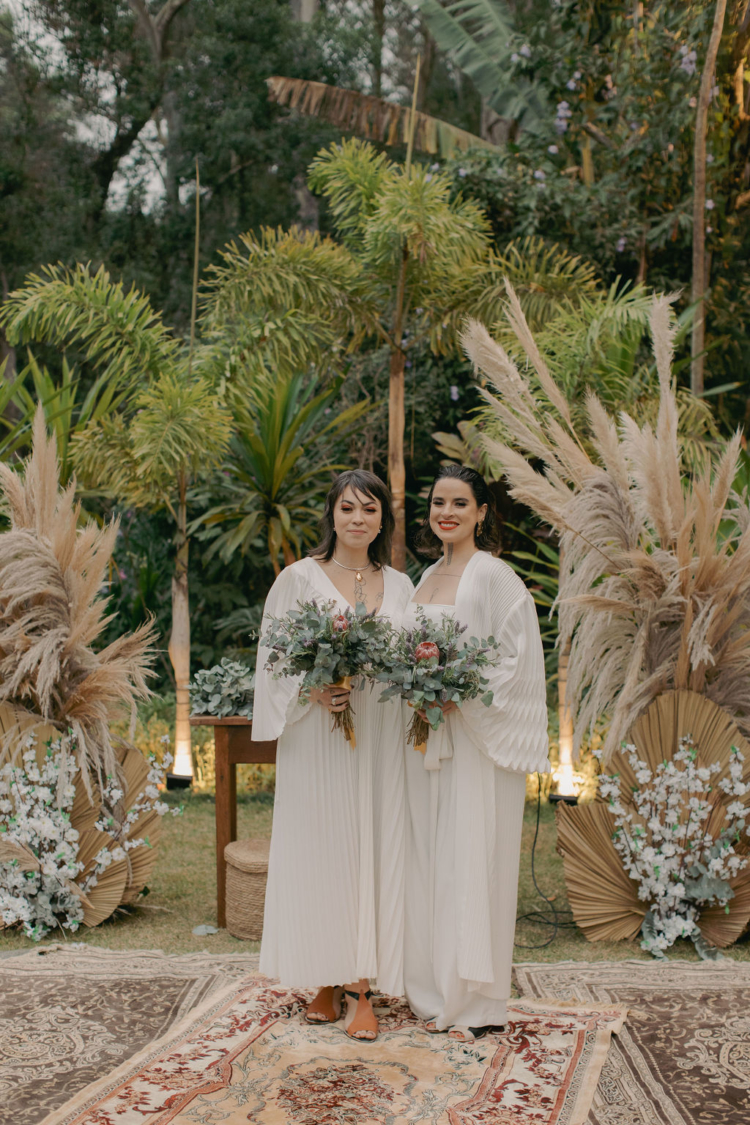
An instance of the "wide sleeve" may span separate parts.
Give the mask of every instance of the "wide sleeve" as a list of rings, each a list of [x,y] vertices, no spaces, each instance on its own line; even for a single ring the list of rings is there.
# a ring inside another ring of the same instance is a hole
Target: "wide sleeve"
[[[458,720],[472,742],[498,766],[505,769],[523,772],[549,772],[545,668],[538,620],[533,600],[528,593],[523,593],[502,621],[492,620],[494,636],[498,643],[498,661],[483,672],[489,682],[487,689],[493,693],[493,701],[488,708],[478,698],[462,704]]]
[[[397,587],[395,602],[395,609],[391,616],[396,622],[400,622],[410,601],[412,600],[414,592],[414,586],[407,574],[400,572],[393,572],[398,584]]]
[[[307,592],[304,577],[297,566],[293,565],[281,571],[268,594],[265,605],[261,630],[261,642],[258,646],[252,728],[252,741],[264,741],[278,739],[286,728],[307,713],[312,704],[300,704],[299,691],[303,679],[302,675],[276,678],[265,666],[270,651],[262,642],[268,631],[271,618],[280,618],[296,607],[298,600],[304,600]]]

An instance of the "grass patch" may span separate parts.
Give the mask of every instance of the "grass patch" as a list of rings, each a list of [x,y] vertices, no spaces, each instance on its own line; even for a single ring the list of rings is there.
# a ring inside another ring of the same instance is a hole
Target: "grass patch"
[[[113,949],[158,949],[175,954],[204,950],[217,953],[257,951],[258,944],[235,939],[225,931],[203,937],[192,936],[192,928],[201,924],[216,924],[214,795],[190,792],[186,795],[166,794],[169,804],[184,806],[181,817],[166,816],[149,895],[127,914],[118,914],[93,930],[83,928],[75,935],[50,934],[48,941],[67,940]],[[579,929],[562,927],[552,944],[540,949],[515,948],[516,961],[531,961],[651,959],[636,943],[588,942]],[[543,801],[535,860],[537,884],[561,912],[568,908],[561,858],[557,854],[554,809]],[[258,792],[238,794],[238,833],[241,838],[271,835],[273,793]],[[519,889],[518,914],[549,909],[535,891],[531,876],[531,851],[536,821],[536,803],[528,803],[525,813]],[[516,941],[528,945],[540,944],[550,936],[550,928],[521,920],[517,925]],[[0,932],[0,952],[34,948],[35,944],[16,931]],[[691,942],[678,942],[671,951],[672,958],[698,959]],[[727,953],[736,960],[750,960],[750,942],[746,937]],[[563,913],[562,921],[571,922],[571,916]]]

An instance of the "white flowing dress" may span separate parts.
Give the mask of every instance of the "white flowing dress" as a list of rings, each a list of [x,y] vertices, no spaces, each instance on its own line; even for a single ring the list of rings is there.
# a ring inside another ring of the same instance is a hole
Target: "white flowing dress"
[[[254,740],[278,739],[274,812],[259,970],[285,985],[312,988],[369,979],[387,994],[403,995],[403,927],[405,806],[401,711],[399,700],[379,702],[380,688],[367,686],[351,693],[357,744],[353,750],[340,731],[331,732],[331,714],[320,704],[299,704],[300,677],[275,678],[264,667],[268,652],[261,644],[258,653],[253,725]],[[301,600],[334,601],[341,613],[349,605],[317,562],[309,557],[284,568],[270,591],[265,605],[263,634],[270,617],[282,617]],[[381,613],[398,624],[414,589],[407,576],[386,566]]]
[[[406,744],[407,836],[405,947],[405,992],[412,1010],[422,1019],[435,1019],[438,1029],[505,1024],[510,993],[526,772],[549,770],[544,662],[536,611],[531,596],[510,566],[482,551],[471,558],[459,583],[455,606],[420,605],[410,602],[403,621],[407,629],[417,623],[418,608],[437,621],[446,612],[468,626],[467,635],[482,639],[494,636],[500,647],[499,663],[484,672],[495,697],[489,709],[479,699],[468,701],[429,736],[425,755]]]

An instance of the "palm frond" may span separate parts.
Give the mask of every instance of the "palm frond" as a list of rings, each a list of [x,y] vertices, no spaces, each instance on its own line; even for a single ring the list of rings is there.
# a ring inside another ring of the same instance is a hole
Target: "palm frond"
[[[93,274],[87,265],[79,264],[70,269],[60,264],[44,266],[40,274],[31,274],[23,287],[11,293],[0,311],[0,322],[10,343],[15,345],[37,341],[47,342],[62,348],[68,345],[85,348],[85,358],[96,367],[106,371],[108,379],[114,382],[132,382],[173,367],[180,345],[168,332],[146,296],[133,287],[127,292],[122,283],[114,283],[103,265]]]
[[[302,113],[325,121],[345,131],[376,142],[394,145],[407,143],[410,126],[411,111],[409,107],[402,106],[374,96],[313,81],[280,76],[273,76],[267,79],[270,99]],[[414,134],[414,147],[419,151],[448,158],[456,152],[478,146],[492,149],[496,147],[479,137],[439,119],[417,111],[415,115]]]
[[[444,5],[437,0],[416,0],[426,24],[439,47],[449,55],[460,69],[466,73],[495,112],[508,119],[516,120],[529,132],[539,131],[549,111],[538,85],[511,77],[514,29],[512,17],[508,7],[497,0],[454,0]]]

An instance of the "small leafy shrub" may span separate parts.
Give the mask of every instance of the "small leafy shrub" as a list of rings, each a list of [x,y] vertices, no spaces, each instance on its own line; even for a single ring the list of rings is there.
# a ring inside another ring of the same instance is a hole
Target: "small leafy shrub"
[[[218,717],[241,716],[251,719],[253,709],[254,675],[246,665],[223,658],[220,664],[208,669],[199,671],[190,685],[192,709],[194,715],[210,715]]]

